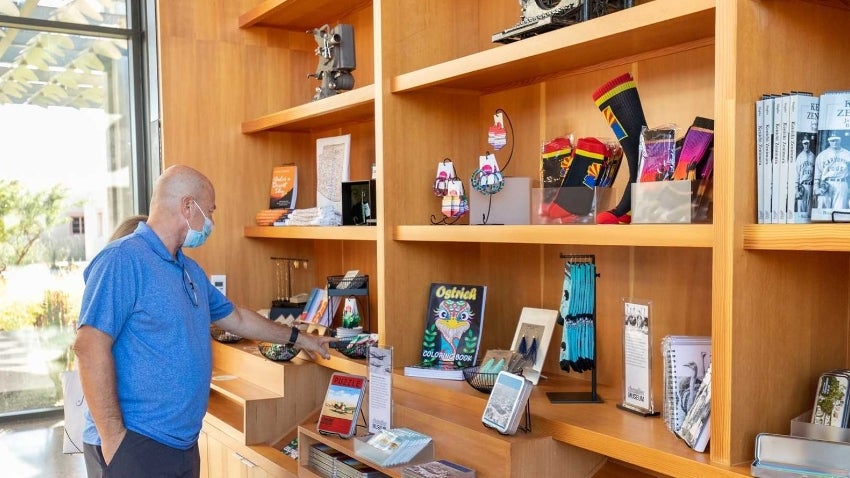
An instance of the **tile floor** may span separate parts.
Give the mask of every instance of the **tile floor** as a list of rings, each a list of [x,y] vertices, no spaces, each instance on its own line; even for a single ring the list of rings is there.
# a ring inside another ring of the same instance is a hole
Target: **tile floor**
[[[66,455],[61,452],[64,431],[62,411],[48,413],[34,418],[24,418],[12,417],[0,418],[0,470],[0,476],[14,478],[86,478],[83,454]]]

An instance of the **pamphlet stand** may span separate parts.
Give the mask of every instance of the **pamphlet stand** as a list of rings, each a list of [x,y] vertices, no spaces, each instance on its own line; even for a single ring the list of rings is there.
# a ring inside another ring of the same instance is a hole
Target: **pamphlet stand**
[[[588,368],[591,373],[591,387],[589,392],[547,392],[547,396],[551,403],[602,403],[603,401],[597,391],[597,381],[596,338],[596,278],[600,276],[595,271],[595,255],[569,255],[561,254],[560,257],[567,260],[565,267],[568,267],[572,264],[588,263],[593,265],[593,298],[592,311],[590,319],[594,326],[594,330],[591,341],[592,343],[593,356],[589,357],[594,363]],[[563,327],[567,327],[566,319]]]
[[[527,433],[531,432],[531,421],[530,404],[530,400],[528,400],[525,406],[524,415],[521,422],[517,427],[517,429]]]
[[[645,417],[660,415],[660,412],[655,410],[653,393],[651,385],[652,368],[652,305],[652,301],[627,298],[623,300],[623,366],[624,374],[622,387],[623,401],[616,405],[619,409]]]

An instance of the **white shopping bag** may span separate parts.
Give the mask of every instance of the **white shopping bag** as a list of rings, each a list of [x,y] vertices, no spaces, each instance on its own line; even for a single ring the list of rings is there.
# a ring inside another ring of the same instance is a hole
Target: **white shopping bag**
[[[83,433],[85,426],[85,413],[87,409],[87,405],[84,398],[78,370],[62,372],[61,379],[63,384],[64,404],[64,426],[65,434],[63,442],[63,453],[69,454],[78,453],[83,453]]]

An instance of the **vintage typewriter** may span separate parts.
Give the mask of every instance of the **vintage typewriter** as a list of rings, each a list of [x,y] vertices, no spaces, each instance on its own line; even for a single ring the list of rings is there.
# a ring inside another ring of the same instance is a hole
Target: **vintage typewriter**
[[[521,10],[521,19],[519,23],[501,32],[492,35],[492,41],[500,43],[510,43],[546,32],[633,6],[633,0],[520,0]]]

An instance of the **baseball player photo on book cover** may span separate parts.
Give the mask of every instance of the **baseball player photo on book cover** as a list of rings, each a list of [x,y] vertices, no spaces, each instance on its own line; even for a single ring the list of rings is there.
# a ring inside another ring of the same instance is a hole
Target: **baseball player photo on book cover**
[[[813,192],[814,196],[811,214],[811,222],[850,222],[850,196],[848,192],[850,177],[850,119],[850,91],[836,91],[823,93],[820,98],[818,132],[818,145],[814,163]]]

